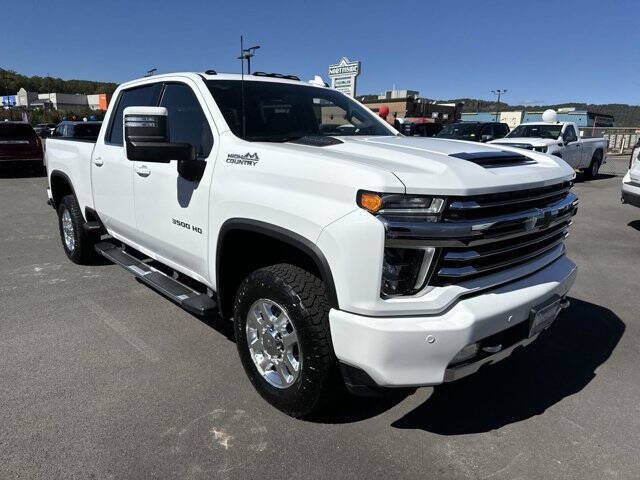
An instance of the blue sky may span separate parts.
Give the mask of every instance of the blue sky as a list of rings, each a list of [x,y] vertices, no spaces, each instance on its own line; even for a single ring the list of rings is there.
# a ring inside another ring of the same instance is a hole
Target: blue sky
[[[194,70],[239,71],[239,36],[243,33],[249,44],[261,44],[252,66],[257,70],[297,74],[306,79],[321,73],[326,80],[328,66],[343,56],[362,61],[362,72],[358,80],[358,94],[375,93],[395,87],[419,90],[422,96],[439,99],[465,97],[492,99],[491,89],[508,88],[505,100],[510,103],[551,103],[573,101],[640,104],[640,3],[636,1],[555,0],[501,1],[480,0],[430,1],[295,1],[155,1],[118,0],[98,2],[63,0],[43,2],[35,0],[6,1],[0,33],[0,66],[26,74],[121,82],[141,76],[148,68],[157,67],[160,72]]]

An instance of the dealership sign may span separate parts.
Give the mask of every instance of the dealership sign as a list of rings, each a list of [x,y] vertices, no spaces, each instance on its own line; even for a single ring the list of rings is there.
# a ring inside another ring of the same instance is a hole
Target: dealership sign
[[[331,86],[341,92],[354,97],[356,89],[356,78],[360,72],[360,61],[351,61],[345,57],[343,57],[337,64],[329,65],[329,76],[331,79]]]

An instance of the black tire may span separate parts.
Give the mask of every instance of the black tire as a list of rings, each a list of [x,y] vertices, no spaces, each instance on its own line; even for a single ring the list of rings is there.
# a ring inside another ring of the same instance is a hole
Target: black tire
[[[599,169],[601,165],[602,158],[602,154],[598,149],[594,154],[591,162],[587,171],[585,171],[585,177],[588,179],[593,179],[597,177]]]
[[[95,237],[86,233],[83,227],[85,222],[75,195],[67,195],[62,198],[58,207],[58,222],[62,246],[68,258],[73,262],[77,264],[89,264],[96,256],[94,249],[96,241]],[[63,226],[63,218],[65,211],[69,212],[72,228],[73,248],[70,248],[65,240],[65,236]]]
[[[280,410],[293,417],[307,417],[322,410],[336,394],[340,384],[337,373],[337,362],[333,352],[328,319],[330,307],[323,281],[312,274],[296,266],[288,264],[278,264],[256,270],[247,277],[239,287],[234,304],[234,326],[237,348],[244,368],[251,382],[263,398]],[[268,382],[258,370],[251,357],[247,340],[247,318],[250,308],[257,299],[270,299],[283,307],[296,331],[300,350],[301,361],[299,374],[295,381],[287,388],[276,388]]]

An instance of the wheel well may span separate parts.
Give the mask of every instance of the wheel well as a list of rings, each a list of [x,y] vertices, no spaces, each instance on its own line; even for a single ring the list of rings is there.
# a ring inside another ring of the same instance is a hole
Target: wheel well
[[[70,181],[67,176],[59,172],[52,172],[50,179],[50,183],[54,207],[57,208],[61,201],[64,196],[68,195],[72,195],[75,193],[72,186]]]
[[[235,295],[240,284],[251,272],[263,267],[279,263],[287,263],[298,266],[322,279],[325,283],[332,308],[338,306],[332,277],[325,260],[321,253],[314,252],[313,247],[294,237],[283,236],[280,228],[272,232],[252,225],[247,227],[222,228],[218,242],[216,268],[216,287],[220,311],[224,318],[232,318]]]
[[[602,160],[603,156],[603,151],[601,148],[598,148],[594,151],[593,158],[594,159]]]

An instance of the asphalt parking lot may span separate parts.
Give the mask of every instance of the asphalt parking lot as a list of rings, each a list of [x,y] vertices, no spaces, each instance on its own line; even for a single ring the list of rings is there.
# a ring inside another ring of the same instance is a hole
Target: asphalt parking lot
[[[572,305],[538,341],[508,359],[469,378],[443,387],[419,389],[415,394],[384,399],[345,399],[323,418],[312,421],[293,420],[271,407],[255,393],[239,362],[229,325],[218,319],[201,321],[137,282],[116,265],[77,266],[67,261],[61,248],[54,211],[46,205],[46,179],[35,174],[4,172],[0,174],[0,397],[0,478],[239,478],[276,478],[601,479],[637,479],[640,475],[640,209],[620,205],[620,177],[604,176],[575,186],[581,205],[568,242],[569,256],[579,265],[579,275],[571,294]]]

